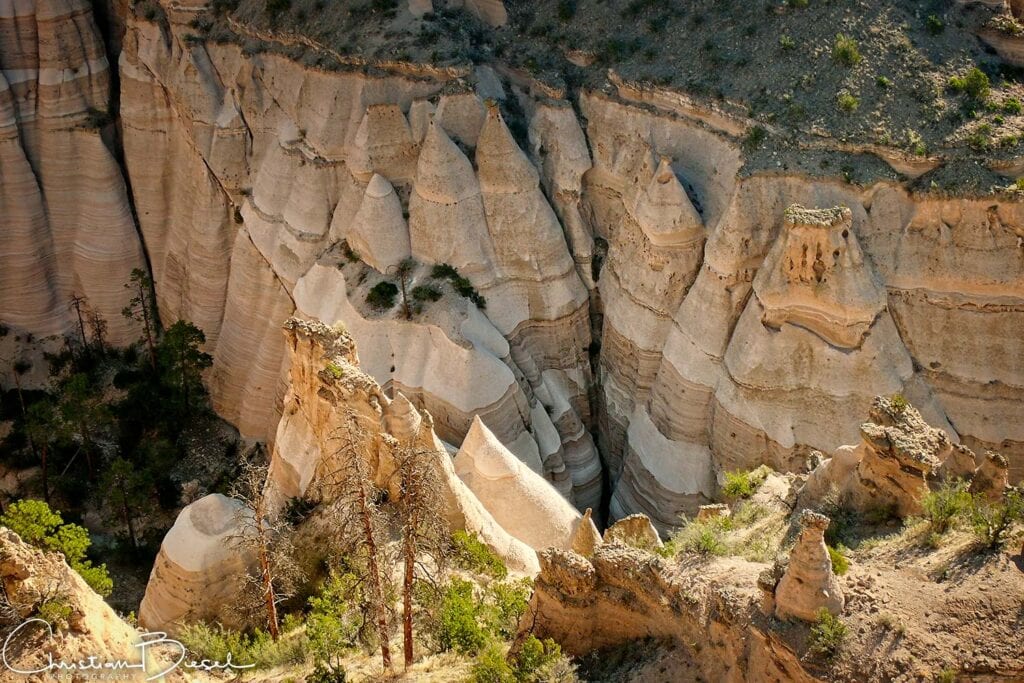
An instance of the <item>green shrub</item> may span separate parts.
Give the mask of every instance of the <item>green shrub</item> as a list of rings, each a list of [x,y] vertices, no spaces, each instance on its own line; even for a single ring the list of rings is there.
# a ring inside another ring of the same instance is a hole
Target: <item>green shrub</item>
[[[62,598],[49,598],[40,603],[35,609],[35,617],[42,619],[52,626],[56,630],[63,630],[68,628],[72,610],[71,606]]]
[[[930,530],[937,534],[943,534],[951,527],[955,520],[971,508],[972,499],[966,482],[959,479],[951,482],[944,482],[939,488],[924,495],[921,501],[922,515],[929,523]]]
[[[472,670],[472,682],[477,683],[516,683],[517,679],[515,672],[507,661],[504,650],[498,642],[491,642],[476,658]]]
[[[1009,97],[1003,102],[1002,109],[1004,113],[1012,115],[1020,115],[1024,109],[1020,100],[1016,97]]]
[[[983,496],[977,495],[972,498],[971,511],[970,515],[973,529],[986,548],[991,549],[999,547],[1006,538],[1007,533],[1014,524],[1020,521],[1024,521],[1024,493],[1018,490],[1011,490],[999,500],[994,502],[987,501]]]
[[[887,76],[881,75],[876,78],[876,84],[879,88],[886,89],[892,86],[892,82]]]
[[[20,536],[26,543],[47,550],[63,554],[69,566],[83,577],[89,586],[101,596],[106,597],[112,592],[113,583],[104,564],[95,567],[86,557],[91,541],[87,529],[75,524],[65,524],[59,512],[54,511],[42,500],[24,499],[11,504],[0,518],[0,524],[9,528]]]
[[[768,136],[768,132],[764,127],[757,125],[750,129],[743,141],[743,148],[749,152],[754,150],[761,146]]]
[[[945,23],[936,14],[930,14],[926,20],[926,28],[931,35],[937,35],[943,32],[945,28]]]
[[[394,305],[399,291],[397,286],[393,283],[386,281],[381,281],[372,287],[367,295],[366,300],[369,305],[376,310],[381,311],[385,311],[391,309]]]
[[[458,273],[457,269],[448,264],[439,264],[433,266],[431,272],[431,277],[435,279],[447,279],[459,295],[469,299],[482,310],[486,308],[486,299],[474,288],[469,280]]]
[[[838,617],[832,615],[825,607],[818,612],[815,624],[811,629],[808,638],[808,649],[811,654],[822,657],[827,660],[834,659],[839,653],[847,634],[847,628]]]
[[[285,665],[292,665],[304,662],[306,657],[306,640],[299,634],[285,634],[278,641],[274,641],[266,632],[258,629],[250,634],[225,628],[219,625],[209,625],[202,623],[186,624],[176,638],[197,658],[223,662],[229,658],[232,662],[243,665],[252,665],[256,668],[263,670]]]
[[[312,655],[321,683],[331,683],[335,681],[344,681],[344,669],[341,663],[344,654],[356,647],[364,619],[360,610],[362,602],[361,581],[355,574],[334,572],[324,583],[318,594],[309,599],[310,612],[306,620],[306,634],[309,650]]]
[[[834,548],[831,546],[827,546],[827,548],[830,558],[833,571],[835,574],[840,576],[845,574],[849,568],[849,560],[842,551],[842,548]]]
[[[507,568],[502,560],[474,535],[460,529],[452,534],[452,558],[456,566],[475,573],[503,580],[508,574]]]
[[[859,99],[855,96],[844,91],[837,96],[837,104],[840,110],[847,113],[855,112],[859,107]]]
[[[451,580],[441,592],[437,626],[435,635],[440,649],[444,651],[455,651],[465,654],[474,654],[484,646],[488,639],[487,635],[481,623],[483,617],[481,605],[474,596],[474,583],[458,578]]]
[[[533,586],[531,579],[525,578],[512,581],[495,581],[487,586],[484,600],[487,607],[485,617],[485,622],[491,633],[503,638],[512,638],[515,634],[521,617],[526,613]]]
[[[344,374],[343,368],[336,363],[332,362],[327,362],[326,367],[327,371],[336,379],[341,379]]]
[[[743,471],[739,470],[725,473],[725,483],[722,489],[723,494],[730,498],[748,498],[754,494],[766,478],[769,470],[765,467],[760,467],[752,471]]]
[[[574,668],[563,654],[559,645],[552,639],[541,640],[530,634],[523,643],[519,651],[513,659],[516,679],[520,681],[543,681],[550,682],[574,680]]]
[[[834,60],[843,66],[852,67],[857,65],[862,61],[862,57],[860,53],[858,44],[856,40],[841,33],[836,35],[832,51],[832,55]]]
[[[429,284],[415,286],[412,290],[412,296],[415,301],[420,302],[433,302],[437,301],[442,297],[443,293],[436,285]]]
[[[954,76],[949,79],[949,85],[952,90],[959,92],[964,93],[973,100],[978,102],[982,102],[986,100],[990,93],[990,81],[987,75],[977,67],[974,67],[965,74],[961,76]]]
[[[901,394],[897,393],[890,398],[890,403],[893,411],[898,414],[902,414],[906,410],[909,405],[908,401]]]
[[[783,34],[785,35],[780,36],[779,41],[780,48],[783,50],[791,50],[796,48],[796,42],[791,36]]]

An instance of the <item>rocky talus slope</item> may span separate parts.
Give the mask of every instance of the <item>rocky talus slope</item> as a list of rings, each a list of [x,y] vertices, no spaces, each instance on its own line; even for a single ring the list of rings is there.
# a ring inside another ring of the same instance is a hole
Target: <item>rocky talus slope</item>
[[[577,506],[616,518],[644,511],[664,533],[714,497],[723,471],[765,464],[784,471],[803,470],[812,449],[828,452],[857,439],[860,419],[876,395],[902,394],[954,443],[1004,454],[1015,482],[1024,474],[1024,260],[1024,216],[1018,194],[942,193],[896,172],[866,185],[750,162],[753,122],[732,109],[609,73],[602,87],[554,88],[494,59],[488,64],[446,66],[342,55],[309,37],[246,23],[244,10],[214,17],[205,3],[152,1],[108,8],[122,23],[118,100],[126,176],[123,180],[95,122],[110,100],[106,58],[88,5],[55,1],[0,4],[0,61],[6,82],[2,192],[5,220],[0,316],[17,331],[39,335],[70,332],[69,293],[86,294],[120,340],[135,336],[119,314],[127,273],[147,256],[164,322],[186,317],[204,330],[215,361],[208,378],[216,410],[248,437],[271,441],[285,401],[289,357],[278,327],[292,313],[346,325],[361,349],[363,367],[390,397],[399,393],[434,416],[437,436],[458,448],[478,416],[494,437]],[[398,285],[397,265],[406,256],[417,260],[407,288],[427,287],[408,315],[399,301],[378,311],[366,297],[383,280]],[[394,19],[414,28],[432,20],[422,2],[398,4]],[[471,13],[500,25],[501,2],[466,2]],[[814,153],[853,154],[840,140],[816,139]],[[432,277],[432,267],[446,262],[465,280]]]

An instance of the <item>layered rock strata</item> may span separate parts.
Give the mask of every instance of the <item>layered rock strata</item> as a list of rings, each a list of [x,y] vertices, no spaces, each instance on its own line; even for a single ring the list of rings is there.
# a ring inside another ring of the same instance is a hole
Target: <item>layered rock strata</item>
[[[775,614],[779,619],[797,618],[809,622],[816,622],[820,610],[824,609],[834,616],[842,612],[845,602],[842,590],[833,571],[831,559],[823,536],[831,520],[827,517],[805,509],[799,517],[800,530],[796,544],[790,552],[787,568],[774,592]]]

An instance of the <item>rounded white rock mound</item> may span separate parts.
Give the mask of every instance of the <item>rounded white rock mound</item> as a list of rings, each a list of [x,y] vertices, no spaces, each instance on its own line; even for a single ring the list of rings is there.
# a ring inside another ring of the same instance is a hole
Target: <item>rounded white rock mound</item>
[[[231,622],[231,615],[222,611],[222,606],[235,604],[239,578],[245,575],[251,563],[250,559],[239,545],[238,538],[242,527],[240,515],[247,514],[240,502],[219,494],[210,494],[185,507],[163,540],[140,607],[139,624],[146,629],[173,632],[183,621],[215,620]]]

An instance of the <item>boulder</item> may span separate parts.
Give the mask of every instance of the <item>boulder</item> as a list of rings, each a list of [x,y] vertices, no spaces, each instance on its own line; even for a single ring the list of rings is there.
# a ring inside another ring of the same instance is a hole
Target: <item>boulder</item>
[[[616,543],[647,550],[653,550],[663,547],[663,543],[657,531],[649,518],[640,512],[623,518],[617,521],[605,531],[603,539],[605,543]]]

